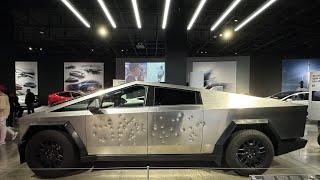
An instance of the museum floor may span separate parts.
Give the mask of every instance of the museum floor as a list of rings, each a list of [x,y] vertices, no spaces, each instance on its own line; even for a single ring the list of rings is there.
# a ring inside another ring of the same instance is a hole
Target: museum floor
[[[187,179],[217,179],[221,180],[226,179],[249,179],[247,178],[238,176],[231,171],[224,171],[213,168],[211,164],[205,163],[194,163],[190,162],[186,163],[176,163],[172,162],[159,164],[155,163],[147,164],[132,163],[123,163],[95,164],[94,167],[89,169],[78,172],[71,176],[67,176],[60,179],[76,179],[78,180],[91,178],[92,179],[149,179],[168,179],[172,180]],[[269,175],[276,175],[294,174],[313,175],[320,174],[320,146],[316,143],[317,131],[317,125],[308,123],[306,129],[306,137],[309,141],[306,148],[286,155],[275,157],[271,168],[264,174]],[[26,164],[19,164],[19,158],[16,143],[14,142],[8,142],[6,145],[0,146],[0,179],[38,179],[27,166]],[[148,172],[147,168],[148,164],[150,167]],[[104,168],[113,166],[111,168]]]

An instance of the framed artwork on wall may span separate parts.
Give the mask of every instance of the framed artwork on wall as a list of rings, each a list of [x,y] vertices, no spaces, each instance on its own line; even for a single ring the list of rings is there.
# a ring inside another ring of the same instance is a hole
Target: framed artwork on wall
[[[194,72],[202,72],[203,76],[203,87],[207,89],[217,90],[221,91],[232,92],[236,92],[236,82],[237,66],[237,62],[235,61],[221,61],[217,62],[193,62],[193,71],[195,75],[196,73]],[[200,74],[202,73],[198,73],[196,74]]]
[[[64,90],[67,91],[80,91],[86,93],[88,93],[96,91],[100,89],[104,88],[104,63],[81,62],[65,62],[64,65]]]
[[[15,76],[16,90],[16,94],[21,102],[24,103],[24,101],[27,89],[31,89],[29,90],[36,95],[38,95],[38,69],[37,62],[27,61],[16,61],[15,64]]]

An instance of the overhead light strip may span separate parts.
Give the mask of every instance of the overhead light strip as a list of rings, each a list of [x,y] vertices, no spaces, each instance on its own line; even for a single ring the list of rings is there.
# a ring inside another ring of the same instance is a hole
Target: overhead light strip
[[[79,11],[75,8],[74,7],[68,0],[61,0],[69,9],[70,10],[71,10],[76,17],[88,28],[90,28],[91,27],[88,21],[81,15]]]
[[[256,17],[270,6],[278,0],[269,0],[260,7],[248,17],[235,28],[234,31],[238,31],[251,21]]]
[[[132,0],[132,4],[134,11],[136,21],[137,25],[138,28],[141,29],[141,24],[139,12],[137,2],[137,0]]]
[[[191,20],[188,25],[187,30],[190,30],[192,27],[195,21],[198,17],[201,11],[207,0],[201,0],[196,10],[191,19]]]
[[[113,28],[116,28],[117,27],[116,24],[113,19],[108,9],[103,0],[97,0],[99,4],[104,12],[107,18],[111,24]]]
[[[211,28],[211,31],[214,31],[222,22],[232,11],[232,10],[236,8],[242,0],[234,0],[224,12],[219,18],[213,25]]]
[[[167,22],[169,11],[170,6],[171,2],[171,0],[166,0],[165,3],[164,14],[163,18],[162,29],[165,29],[167,24]]]

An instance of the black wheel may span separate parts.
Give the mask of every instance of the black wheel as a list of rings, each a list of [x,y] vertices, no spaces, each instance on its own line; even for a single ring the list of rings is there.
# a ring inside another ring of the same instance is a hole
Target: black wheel
[[[25,153],[26,160],[28,165],[36,175],[43,177],[60,177],[67,174],[71,172],[72,168],[76,168],[79,164],[79,157],[77,149],[72,139],[65,133],[60,131],[52,130],[44,130],[33,135],[27,144]]]
[[[263,133],[259,131],[255,130],[243,130],[237,132],[233,134],[227,148],[226,153],[226,161],[229,167],[234,168],[233,170],[238,174],[243,176],[256,175],[263,174],[270,166],[272,162],[274,154],[274,150],[273,145],[269,138]]]
[[[320,135],[319,133],[318,139],[318,143],[320,146]]]

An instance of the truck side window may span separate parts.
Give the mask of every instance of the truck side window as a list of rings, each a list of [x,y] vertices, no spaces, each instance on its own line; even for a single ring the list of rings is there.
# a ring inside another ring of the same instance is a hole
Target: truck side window
[[[108,93],[103,97],[102,102],[102,108],[117,107],[140,107],[145,105],[146,95],[146,88],[142,86],[133,86],[135,87],[131,87],[117,91],[109,93]]]
[[[59,112],[74,111],[78,111],[87,110],[88,108],[89,102],[90,104],[93,99],[87,99],[89,100],[85,100],[71,105],[55,110],[54,112]]]
[[[155,90],[155,101],[154,105],[185,105],[202,104],[200,93],[198,92],[186,90],[181,90],[169,88],[162,88],[156,87]]]

